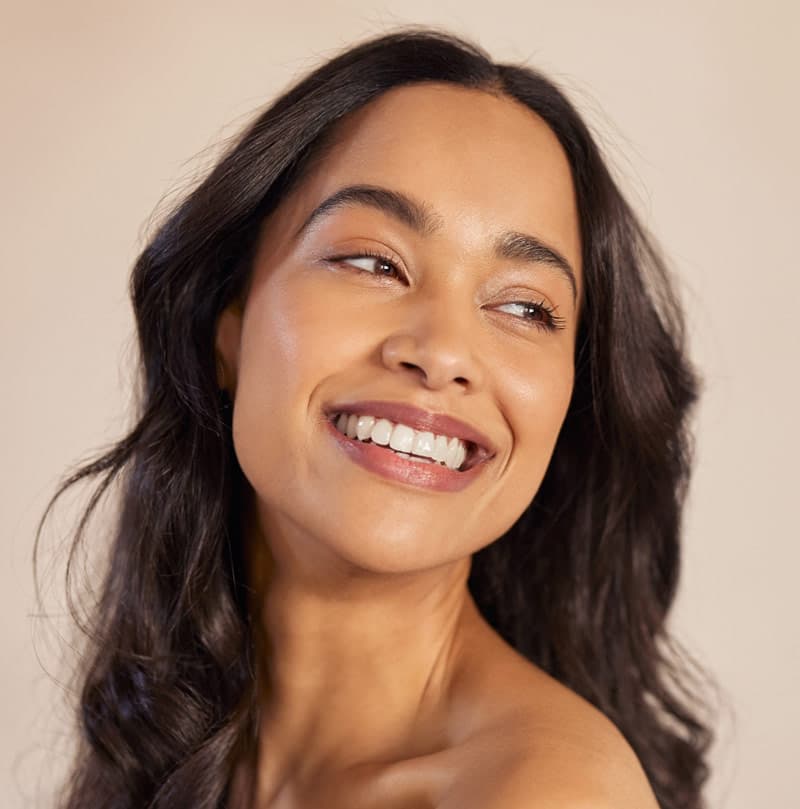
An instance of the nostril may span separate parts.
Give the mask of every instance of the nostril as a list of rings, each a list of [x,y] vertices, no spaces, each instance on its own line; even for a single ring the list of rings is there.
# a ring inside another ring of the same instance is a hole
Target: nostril
[[[406,361],[399,362],[400,367],[413,371],[418,372],[426,381],[430,381],[431,376],[423,367],[414,363]],[[462,386],[465,387],[469,386],[469,380],[463,376],[458,376],[453,378],[453,381]]]

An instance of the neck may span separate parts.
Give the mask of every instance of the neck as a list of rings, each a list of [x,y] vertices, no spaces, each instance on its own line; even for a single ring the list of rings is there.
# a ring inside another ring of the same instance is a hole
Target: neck
[[[352,768],[413,757],[441,749],[453,685],[469,647],[466,637],[481,620],[468,590],[469,557],[434,569],[410,573],[378,574],[334,564],[320,574],[309,575],[308,558],[299,566],[295,554],[285,553],[271,530],[269,545],[259,532],[251,532],[249,569],[253,575],[254,613],[261,685],[261,713],[255,787],[258,805],[265,805],[282,789],[294,790],[337,777]]]

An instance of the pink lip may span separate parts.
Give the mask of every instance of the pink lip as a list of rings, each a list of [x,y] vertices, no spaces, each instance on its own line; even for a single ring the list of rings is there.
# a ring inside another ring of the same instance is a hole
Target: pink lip
[[[486,466],[482,461],[477,462],[465,471],[457,472],[437,463],[421,463],[403,458],[387,448],[377,444],[363,442],[357,439],[352,439],[338,430],[329,418],[326,423],[326,428],[341,447],[355,463],[390,480],[443,492],[452,492],[461,491],[471,484]]]
[[[344,412],[357,415],[368,415],[387,419],[395,423],[402,423],[419,431],[429,431],[439,435],[458,438],[476,445],[474,465],[496,455],[496,450],[489,438],[468,424],[450,416],[432,413],[402,402],[368,401],[336,403],[325,408],[328,417]]]

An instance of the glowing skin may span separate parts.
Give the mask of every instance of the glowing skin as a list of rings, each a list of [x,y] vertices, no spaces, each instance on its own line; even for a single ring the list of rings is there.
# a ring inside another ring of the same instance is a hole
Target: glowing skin
[[[576,780],[569,761],[589,779],[585,761],[534,754],[519,729],[549,718],[559,727],[580,727],[583,735],[628,762],[629,753],[609,722],[508,648],[479,616],[465,586],[471,555],[503,534],[520,517],[542,480],[570,400],[579,303],[582,291],[579,225],[569,166],[558,141],[543,121],[522,105],[481,92],[437,84],[394,89],[343,121],[328,152],[264,223],[247,302],[224,311],[216,334],[221,381],[234,395],[233,445],[253,494],[248,519],[252,579],[271,651],[264,654],[265,706],[254,806],[322,805],[358,806],[426,796],[430,806],[465,789],[460,808],[518,805],[489,803],[486,795],[512,790],[516,769],[504,769],[487,728],[505,716],[507,746],[526,767]],[[468,422],[491,440],[496,453],[466,487],[450,491],[399,481],[355,463],[331,433],[326,410],[335,404],[363,400],[401,402]],[[418,201],[431,215],[426,233],[365,203],[331,209],[299,232],[313,210],[331,194],[353,184],[392,189]],[[504,231],[531,234],[558,253],[571,268],[574,281],[553,264],[497,257],[492,246]],[[488,793],[468,784],[476,763],[463,751],[485,744],[484,773],[493,760],[499,774]],[[389,256],[400,277],[380,259],[330,260],[366,250]],[[523,319],[520,301],[534,304],[535,323]],[[634,759],[629,769],[637,785],[642,778]]]
[[[559,250],[576,269],[580,267],[579,233],[568,164],[553,134],[528,110],[480,93],[458,93],[463,102],[454,117],[442,116],[440,105],[455,91],[405,88],[387,95],[349,119],[329,157],[268,222],[263,232],[241,334],[234,428],[237,454],[246,476],[277,519],[291,518],[306,553],[329,554],[375,572],[419,570],[463,558],[502,534],[518,517],[540,485],[572,391],[576,313],[569,284],[550,268],[494,259],[489,247],[495,235],[507,229],[537,235]],[[332,402],[363,399],[399,400],[468,420],[493,439],[500,452],[473,486],[455,496],[403,488],[368,475],[341,455],[318,422],[323,407]],[[442,218],[442,230],[426,238],[386,215],[364,206],[334,211],[294,243],[291,239],[314,207],[337,189],[357,183],[396,189],[423,202]],[[412,282],[407,284],[326,265],[322,259],[366,248],[396,254]],[[497,307],[524,298],[549,300],[564,320],[563,329],[550,334]],[[453,514],[461,515],[455,532]]]

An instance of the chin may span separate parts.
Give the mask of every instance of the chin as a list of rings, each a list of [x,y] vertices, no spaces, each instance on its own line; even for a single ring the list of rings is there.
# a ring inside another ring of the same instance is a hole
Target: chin
[[[446,547],[453,539],[452,533],[449,537],[414,530],[412,525],[404,524],[380,533],[374,531],[366,535],[351,533],[346,537],[331,537],[327,544],[330,552],[357,571],[372,574],[398,575],[418,573],[463,560],[471,556],[473,549],[462,547]]]

